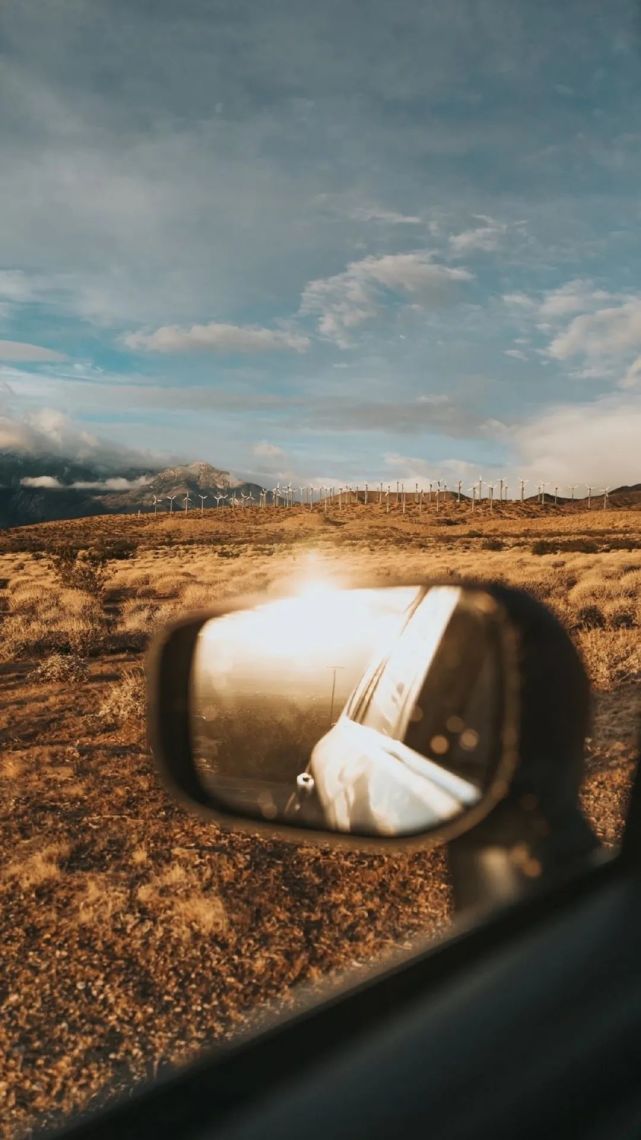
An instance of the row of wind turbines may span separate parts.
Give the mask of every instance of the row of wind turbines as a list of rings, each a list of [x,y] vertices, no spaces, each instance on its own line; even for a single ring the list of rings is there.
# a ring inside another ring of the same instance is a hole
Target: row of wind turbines
[[[279,483],[272,489],[260,488],[257,498],[252,492],[199,494],[195,497],[200,500],[200,514],[204,514],[205,502],[211,500],[218,508],[223,504],[235,509],[257,506],[263,508],[269,505],[291,507],[295,505],[312,509],[315,504],[322,506],[326,513],[330,504],[335,503],[340,510],[354,502],[377,503],[390,512],[393,505],[405,513],[408,503],[413,503],[421,511],[426,504],[435,504],[437,513],[448,495],[459,503],[463,500],[469,502],[472,512],[484,503],[491,513],[496,502],[525,502],[528,479],[518,479],[516,494],[509,495],[510,487],[503,478],[494,483],[480,477],[472,484],[463,488],[463,481],[459,480],[453,488],[442,480],[434,480],[421,487],[417,482],[413,491],[406,491],[404,483],[397,481],[394,491],[391,483],[374,485],[324,485],[320,487],[283,485]],[[608,508],[610,488],[600,488],[590,484],[574,484],[564,488],[543,481],[538,483],[536,491],[527,496],[542,504],[563,501],[587,500],[587,508],[592,510],[592,503],[602,500],[603,510]],[[170,504],[165,509],[170,515],[177,511],[188,512],[195,499],[188,491],[184,496],[176,492],[166,497],[153,496],[152,505],[155,516],[163,503]],[[561,495],[559,490],[564,490],[570,494]],[[576,494],[583,488],[587,494]]]

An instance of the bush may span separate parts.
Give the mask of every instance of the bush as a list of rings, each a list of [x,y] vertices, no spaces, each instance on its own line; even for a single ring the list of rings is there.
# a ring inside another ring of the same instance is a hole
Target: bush
[[[638,678],[641,673],[641,645],[636,631],[626,630],[607,631],[597,630],[586,630],[578,633],[578,644],[592,682],[598,690],[612,690],[621,684]]]
[[[121,680],[114,684],[103,701],[98,711],[98,716],[110,725],[121,726],[133,721],[144,719],[146,708],[146,690],[144,674],[141,668],[134,668],[125,672]]]
[[[46,683],[61,683],[66,682],[76,684],[82,683],[87,678],[87,666],[85,661],[77,655],[65,655],[55,652],[44,659],[41,663],[33,672],[32,676],[36,679]]]
[[[101,595],[104,588],[106,573],[106,557],[105,552],[97,549],[79,550],[71,546],[64,546],[50,556],[52,567],[62,586],[83,591],[95,597]]]
[[[580,606],[576,612],[576,625],[586,629],[601,629],[605,627],[606,623],[604,615],[598,605],[593,603]]]
[[[504,549],[504,544],[501,539],[494,537],[485,537],[481,543],[481,548],[490,551],[496,551]]]
[[[552,542],[548,540],[540,539],[532,543],[530,547],[531,553],[535,555],[544,555],[558,552],[559,546],[558,542]]]
[[[0,657],[4,660],[55,653],[72,654],[82,657],[98,653],[104,646],[105,624],[99,601],[78,590],[47,589],[40,587],[38,605],[34,604],[32,597],[16,591],[15,607],[10,601],[11,608],[3,624]]]
[[[137,544],[132,540],[121,538],[108,543],[104,543],[95,548],[101,555],[104,561],[119,561],[131,559],[137,553]]]

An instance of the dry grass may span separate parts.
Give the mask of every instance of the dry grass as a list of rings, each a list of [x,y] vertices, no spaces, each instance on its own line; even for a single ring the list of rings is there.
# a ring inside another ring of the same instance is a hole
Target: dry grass
[[[139,667],[127,670],[117,682],[113,683],[98,709],[98,717],[105,721],[108,725],[119,727],[131,722],[139,726],[141,731],[146,710],[146,690],[144,673]]]
[[[47,881],[58,879],[61,875],[60,861],[70,853],[70,844],[58,842],[46,845],[39,850],[11,862],[5,867],[2,873],[2,881],[14,885],[23,891],[30,891],[40,886]]]
[[[324,515],[300,511],[206,512],[204,519],[96,519],[0,533],[0,577],[6,580],[3,615],[0,779],[4,804],[0,923],[7,994],[2,1023],[7,1044],[0,1065],[8,1099],[0,1129],[3,1138],[56,1120],[106,1096],[126,1090],[162,1065],[182,1059],[246,1026],[257,1008],[290,1002],[294,987],[349,970],[357,972],[419,935],[444,933],[450,921],[449,885],[440,851],[401,856],[337,852],[224,833],[173,803],[160,785],[146,747],[141,653],[151,632],[184,609],[199,609],[239,593],[293,589],[310,577],[342,582],[369,575],[486,577],[526,587],[554,609],[580,647],[598,696],[584,789],[584,807],[603,841],[614,845],[620,834],[641,709],[641,514],[635,511],[542,513],[515,510],[472,515],[449,504],[450,526],[434,516],[351,508]],[[80,550],[125,540],[133,545],[128,561],[107,560],[102,605],[86,591],[64,588],[52,573],[46,552],[72,540]],[[66,674],[80,658],[84,664],[78,675]]]
[[[58,653],[54,653],[45,658],[33,671],[33,677],[45,684],[55,684],[64,683],[79,684],[87,678],[87,665],[83,659],[75,655],[65,655]]]

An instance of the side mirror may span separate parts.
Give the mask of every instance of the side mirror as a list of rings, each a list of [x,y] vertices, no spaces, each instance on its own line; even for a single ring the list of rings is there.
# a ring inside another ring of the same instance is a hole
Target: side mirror
[[[231,827],[285,834],[300,841],[338,841],[362,848],[367,842],[422,845],[450,840],[481,822],[510,790],[519,752],[519,638],[503,602],[489,588],[473,585],[404,583],[324,591],[273,600],[257,599],[173,625],[156,640],[149,659],[150,725],[155,758],[168,786],[185,801]]]

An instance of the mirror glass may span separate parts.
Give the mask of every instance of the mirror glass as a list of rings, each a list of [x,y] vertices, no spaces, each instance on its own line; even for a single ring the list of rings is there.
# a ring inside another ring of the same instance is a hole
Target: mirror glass
[[[194,761],[202,786],[217,806],[248,817],[329,831],[395,836],[426,832],[456,818],[479,803],[494,779],[500,758],[504,699],[501,623],[496,602],[484,591],[446,585],[319,591],[275,601],[207,620],[199,631],[191,670],[189,719]]]

